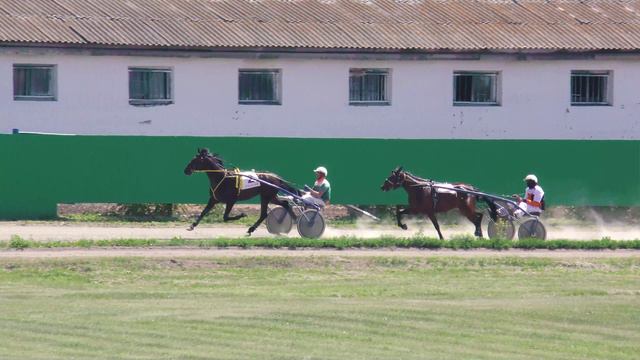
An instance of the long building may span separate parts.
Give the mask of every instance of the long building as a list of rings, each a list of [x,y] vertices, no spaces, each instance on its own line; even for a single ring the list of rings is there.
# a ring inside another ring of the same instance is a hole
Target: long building
[[[383,201],[382,195],[353,195],[357,184],[345,170],[367,171],[352,164],[362,161],[350,158],[347,166],[343,153],[358,148],[380,156],[378,140],[413,153],[396,157],[386,153],[382,168],[394,161],[412,164],[415,170],[457,180],[469,178],[497,191],[519,180],[522,172],[538,171],[560,195],[560,204],[640,204],[640,36],[640,4],[636,1],[603,1],[331,0],[265,1],[227,0],[88,0],[0,0],[0,132],[20,131],[90,135],[155,136],[200,136],[216,144],[232,139],[226,153],[242,152],[233,146],[252,147],[258,138],[269,142],[267,149],[299,147],[298,139],[307,139],[325,150],[325,157],[307,156],[333,167],[349,192],[335,194],[344,202]],[[82,195],[64,196],[56,201],[114,201],[167,200],[163,195],[145,197],[93,196],[89,190]],[[453,160],[483,162],[490,167],[466,175]],[[437,155],[452,158],[435,168],[417,155],[413,147],[433,150],[424,154],[428,160]],[[622,178],[623,185],[608,191],[603,171],[614,179]],[[563,150],[598,154],[589,162],[578,154],[559,155]],[[613,157],[626,164],[617,174],[607,161]],[[286,165],[282,172],[296,178],[294,165]],[[567,166],[587,179],[562,174]],[[235,158],[242,166],[252,158],[250,153]],[[196,199],[191,195],[167,199],[178,201]],[[343,145],[337,140],[358,141],[356,145]],[[515,164],[530,158],[529,165]],[[491,173],[500,179],[486,179]],[[594,144],[583,140],[603,140]]]

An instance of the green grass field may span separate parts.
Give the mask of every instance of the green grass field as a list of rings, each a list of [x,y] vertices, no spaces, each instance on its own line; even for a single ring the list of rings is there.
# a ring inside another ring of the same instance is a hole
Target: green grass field
[[[416,359],[637,359],[640,352],[640,257],[621,259],[441,258],[350,258],[338,257],[272,257],[184,259],[171,260],[134,258],[59,260],[0,260],[0,359]]]

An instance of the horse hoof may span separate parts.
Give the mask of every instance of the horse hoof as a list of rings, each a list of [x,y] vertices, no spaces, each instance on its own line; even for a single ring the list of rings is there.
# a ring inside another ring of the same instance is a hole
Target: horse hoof
[[[193,231],[195,227],[193,226],[191,226],[187,228],[187,231]]]
[[[409,227],[405,224],[404,224],[400,226],[403,230],[407,230],[408,228]]]

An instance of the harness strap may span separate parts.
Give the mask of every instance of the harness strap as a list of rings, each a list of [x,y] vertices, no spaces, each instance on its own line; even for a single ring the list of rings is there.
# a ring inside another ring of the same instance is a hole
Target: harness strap
[[[239,196],[241,189],[240,183],[241,181],[241,176],[239,175],[240,171],[239,168],[235,168],[234,171],[235,175],[236,173],[235,179],[236,177],[236,182],[237,196]]]
[[[431,193],[433,205],[434,212],[436,209],[439,198],[438,194],[437,189],[432,186],[430,186],[428,187],[431,189]]]
[[[239,196],[241,190],[240,181],[241,176],[239,168],[236,168],[231,171],[227,169],[215,170],[194,170],[194,172],[219,172],[224,173],[223,177],[218,183],[215,188],[211,187],[210,188],[212,192],[212,196],[216,201],[220,201],[219,200],[216,195],[217,190],[226,179],[234,177],[236,181],[235,180],[235,184],[237,191],[237,196]],[[231,176],[227,176],[228,173],[232,173],[235,174]]]
[[[216,186],[215,188],[211,188],[212,190],[212,196],[216,201],[220,201],[219,200],[216,196],[216,191],[217,191],[219,186],[221,185],[225,178],[223,178]]]

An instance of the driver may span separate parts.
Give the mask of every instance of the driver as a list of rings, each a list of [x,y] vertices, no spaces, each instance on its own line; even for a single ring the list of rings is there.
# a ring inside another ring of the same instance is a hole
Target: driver
[[[329,205],[331,197],[331,187],[329,181],[326,179],[328,172],[326,168],[322,166],[318,166],[314,171],[315,172],[316,180],[313,187],[310,187],[306,185],[304,187],[306,192],[302,196],[302,198],[311,202],[321,207]]]
[[[544,190],[538,184],[538,178],[534,174],[530,174],[525,177],[524,181],[526,182],[527,187],[525,190],[525,199],[519,196],[514,194],[513,197],[520,203],[526,204],[526,211],[533,215],[540,216],[544,208]]]

